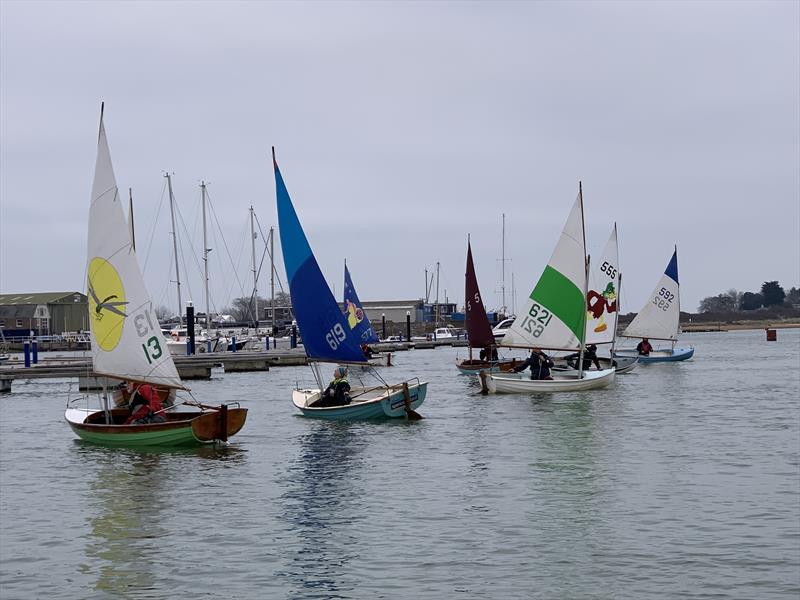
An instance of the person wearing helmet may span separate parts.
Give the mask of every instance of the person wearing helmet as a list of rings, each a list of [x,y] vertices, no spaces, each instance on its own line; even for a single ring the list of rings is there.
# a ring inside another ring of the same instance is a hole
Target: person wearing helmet
[[[339,366],[334,370],[333,379],[328,386],[322,393],[319,399],[308,405],[311,407],[327,407],[342,406],[350,404],[351,400],[349,395],[350,387],[347,377],[347,368],[343,366]]]
[[[583,370],[589,370],[592,364],[594,364],[597,370],[602,370],[596,353],[597,347],[595,344],[591,344],[585,348],[583,356]],[[580,353],[576,352],[565,357],[569,366],[575,369],[579,368],[578,364]]]

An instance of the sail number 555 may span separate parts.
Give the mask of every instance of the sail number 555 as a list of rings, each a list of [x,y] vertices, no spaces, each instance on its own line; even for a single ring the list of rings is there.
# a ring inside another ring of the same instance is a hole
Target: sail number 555
[[[332,329],[326,334],[325,338],[331,348],[335,350],[339,347],[340,343],[345,340],[346,334],[340,323],[336,323]]]
[[[672,301],[675,299],[675,295],[667,290],[668,289],[662,287],[658,293],[653,299],[653,303],[659,308],[664,311],[668,310],[670,306]]]
[[[543,332],[545,328],[550,322],[553,316],[551,312],[537,303],[533,303],[522,324],[522,329],[533,335],[535,337],[539,337]]]

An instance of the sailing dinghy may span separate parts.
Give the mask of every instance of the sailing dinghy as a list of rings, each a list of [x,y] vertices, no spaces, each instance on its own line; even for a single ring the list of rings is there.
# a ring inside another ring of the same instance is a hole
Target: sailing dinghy
[[[497,343],[493,334],[480,293],[475,272],[470,243],[468,238],[468,244],[465,280],[465,318],[469,351],[469,358],[456,363],[460,373],[477,375],[482,371],[512,371],[517,364],[516,360],[490,360],[478,358],[473,358],[473,349],[477,348],[491,352],[495,350]]]
[[[380,341],[372,326],[355,289],[345,260],[344,271],[344,282],[343,301],[344,313],[348,324],[353,333],[357,338],[360,344],[364,345],[379,343]],[[392,352],[387,352],[370,354],[367,359],[368,364],[372,366],[392,366]]]
[[[585,241],[582,190],[580,190],[554,251],[543,273],[536,284],[526,304],[525,309],[517,318],[501,341],[501,346],[512,347],[537,348],[580,353],[578,370],[552,371],[553,380],[532,380],[527,373],[481,373],[482,391],[490,393],[500,392],[521,393],[588,390],[607,386],[614,380],[615,370],[611,368],[596,371],[582,370],[583,352],[585,345],[587,306],[586,302],[588,263],[585,251]]]
[[[324,374],[320,372],[320,363],[367,366],[367,359],[360,347],[360,339],[350,326],[324,278],[303,230],[277,164],[273,147],[273,162],[275,175],[278,219],[283,256],[296,320],[303,336],[304,348],[316,380],[318,387],[295,389],[292,395],[293,403],[304,416],[332,420],[355,420],[391,417],[420,418],[415,411],[424,401],[428,382],[420,382],[418,378],[392,385],[388,384],[373,370],[380,383],[372,387],[354,386],[350,389],[351,404],[328,407],[310,406],[320,398],[325,387]]]
[[[664,273],[650,296],[649,300],[623,332],[622,337],[667,341],[671,342],[671,347],[653,350],[648,356],[638,355],[637,349],[623,349],[615,352],[615,358],[638,356],[639,362],[644,364],[660,362],[673,362],[687,360],[693,356],[694,348],[675,348],[679,330],[680,308],[680,300],[677,255],[676,247]]]
[[[96,374],[116,379],[151,385],[162,398],[173,395],[174,390],[185,390],[165,341],[139,267],[122,207],[114,174],[103,122],[103,112],[101,107],[98,148],[89,215],[87,281],[93,369]],[[189,401],[182,403],[193,406],[194,410],[164,411],[165,422],[142,424],[124,424],[130,412],[125,408],[109,408],[109,393],[102,396],[103,408],[89,408],[89,396],[82,396],[67,403],[65,419],[74,432],[83,440],[109,445],[136,446],[181,446],[225,441],[241,429],[246,419],[247,409],[240,408],[237,403],[212,407]]]
[[[613,357],[616,343],[617,322],[619,311],[619,302],[621,279],[618,258],[617,228],[615,223],[612,232],[599,260],[594,262],[590,271],[587,295],[587,316],[586,345],[610,345],[609,357],[598,356],[598,362],[606,368],[614,367],[617,374],[629,372],[635,368],[638,361],[638,357]]]

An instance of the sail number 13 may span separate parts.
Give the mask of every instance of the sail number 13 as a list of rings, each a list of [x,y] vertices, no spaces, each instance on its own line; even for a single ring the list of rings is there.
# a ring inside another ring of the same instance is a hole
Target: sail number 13
[[[325,338],[331,348],[335,350],[339,347],[340,343],[345,340],[346,334],[340,323],[336,323],[332,329],[326,334]]]
[[[533,303],[522,324],[522,329],[530,333],[535,337],[539,337],[543,332],[545,328],[550,322],[553,316],[551,312],[537,303]]]

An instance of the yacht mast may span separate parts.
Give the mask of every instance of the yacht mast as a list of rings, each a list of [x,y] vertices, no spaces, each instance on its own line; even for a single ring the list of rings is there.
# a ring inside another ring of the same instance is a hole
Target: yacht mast
[[[258,329],[258,306],[257,283],[257,273],[256,258],[255,243],[256,235],[254,227],[254,210],[251,204],[250,211],[251,243],[252,255],[253,286],[254,316],[255,328]]]
[[[505,318],[507,310],[505,292],[505,215],[506,214],[502,213],[502,252],[501,265],[502,278],[501,283],[502,301],[502,305],[501,309]]]
[[[130,233],[132,248],[135,253],[136,250],[135,237],[134,218],[133,207],[132,188],[129,188],[129,225]]]
[[[201,194],[202,212],[203,234],[203,250],[204,272],[204,283],[205,303],[206,325],[207,335],[211,333],[211,320],[208,283],[209,283],[208,266],[208,253],[212,250],[208,247],[207,236],[206,198],[206,184],[201,180]]]
[[[439,314],[440,310],[439,305],[439,276],[440,264],[437,260],[436,267],[436,297],[435,320],[435,327],[439,327]]]
[[[274,276],[275,272],[274,261],[274,227],[270,227],[269,240],[270,238],[270,248],[271,270],[271,304],[272,326],[272,334],[274,338],[277,332],[276,329],[275,302],[275,285]]]
[[[171,222],[172,226],[173,246],[175,261],[176,282],[177,294],[179,323],[183,323],[183,310],[181,296],[179,268],[179,261],[177,243],[177,230],[175,225],[174,202],[174,197],[171,180],[171,176],[168,172],[164,174],[167,179],[170,204]]]

